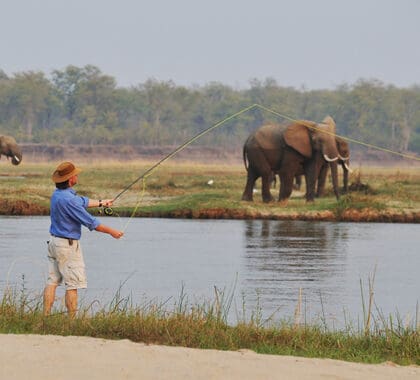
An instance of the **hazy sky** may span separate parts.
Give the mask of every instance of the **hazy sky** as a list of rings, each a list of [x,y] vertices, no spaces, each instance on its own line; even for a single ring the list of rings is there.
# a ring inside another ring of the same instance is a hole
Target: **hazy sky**
[[[378,79],[387,84],[405,87],[420,83],[420,0],[151,0],[0,0],[0,68],[9,75],[23,71],[43,71],[48,77],[53,69],[63,69],[69,65],[84,66],[92,63],[105,74],[115,77],[119,86],[127,87],[145,82],[149,78],[174,81],[178,85],[193,86],[216,81],[238,88],[248,87],[251,79],[274,78],[279,85],[310,89],[331,88],[344,83],[353,84],[359,79]]]

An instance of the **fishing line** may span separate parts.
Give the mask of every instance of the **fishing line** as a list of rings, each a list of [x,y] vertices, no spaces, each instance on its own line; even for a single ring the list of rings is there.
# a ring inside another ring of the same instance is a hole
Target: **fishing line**
[[[163,163],[187,147],[201,137],[213,130],[219,127],[225,123],[253,109],[258,108],[282,118],[294,122],[299,122],[313,129],[318,130],[324,133],[330,134],[353,143],[357,144],[396,155],[406,158],[420,161],[420,157],[418,157],[398,152],[371,144],[367,143],[326,131],[321,130],[313,126],[305,124],[305,120],[296,119],[289,116],[268,108],[259,104],[255,103],[231,115],[199,133],[194,136],[168,154],[144,172],[134,180],[113,198],[114,202],[137,183],[141,180],[143,181],[142,195],[140,201],[138,201],[130,217],[130,219],[134,216],[144,195],[146,186],[145,183],[146,178],[151,175],[154,170]],[[111,207],[104,207],[103,210],[105,215],[111,216],[115,213]]]
[[[210,127],[201,132],[197,134],[175,149],[168,154],[139,176],[134,180],[119,193],[113,198],[113,202],[123,195],[127,191],[137,183],[141,180],[143,180],[143,189],[142,193],[144,196],[145,190],[145,180],[156,168],[169,159],[184,149],[198,139],[213,130],[219,127],[225,123],[258,106],[257,104],[253,104],[229,116]],[[111,207],[107,207],[102,210],[104,210],[104,214],[109,216],[113,215],[114,211]],[[138,208],[141,201],[138,201],[127,223],[126,228],[129,222],[134,215]]]
[[[155,164],[138,177],[131,183],[127,186],[119,193],[114,197],[113,202],[117,199],[128,190],[135,184],[140,180],[147,176],[149,174],[156,168],[164,162],[187,147],[189,145],[198,139],[212,130],[220,126],[226,122],[254,108],[258,106],[257,104],[252,104],[254,105],[249,106],[234,114],[226,118],[214,125],[197,134],[181,145],[175,149],[166,156],[160,160]]]
[[[396,155],[406,158],[415,160],[420,161],[420,157],[417,157],[413,155],[410,155],[388,149],[364,142],[347,137],[336,134],[326,131],[319,130],[322,132],[328,134],[335,135],[335,136],[353,143],[371,148],[373,149],[382,151]],[[303,123],[301,124],[305,124],[305,120],[299,120],[291,118],[286,115],[282,114],[258,104],[256,104],[257,107],[268,112],[294,122],[298,121]],[[318,130],[318,128],[307,125],[309,127]]]

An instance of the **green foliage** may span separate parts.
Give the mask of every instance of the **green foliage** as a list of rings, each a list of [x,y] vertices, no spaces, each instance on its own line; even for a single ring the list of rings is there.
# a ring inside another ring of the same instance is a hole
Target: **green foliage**
[[[251,81],[249,89],[240,90],[218,83],[211,83],[202,87],[188,88],[176,85],[171,81],[159,81],[151,79],[132,88],[117,88],[115,78],[102,73],[97,67],[90,65],[81,68],[70,65],[63,70],[54,70],[49,81],[42,72],[22,72],[10,77],[0,74],[0,124],[2,132],[12,134],[20,141],[62,144],[78,143],[107,144],[179,145],[200,132],[249,105],[257,103],[293,119],[321,120],[329,113],[336,119],[339,134],[362,142],[400,151],[420,152],[419,134],[420,116],[420,87],[398,88],[387,86],[376,80],[361,80],[352,85],[342,85],[333,90],[317,90],[309,91],[280,86],[272,77],[262,81],[255,79]],[[199,145],[227,148],[240,147],[251,130],[266,122],[284,123],[288,120],[257,108],[229,122],[200,139]]]
[[[366,209],[371,209],[379,211],[384,210],[388,207],[385,203],[379,201],[375,201],[370,197],[362,195],[352,193],[347,195],[343,196],[338,200],[336,205],[334,208],[334,212],[338,217],[342,215],[344,211],[349,210],[358,210],[360,211]]]
[[[215,299],[191,305],[186,294],[182,292],[178,300],[175,300],[172,307],[167,303],[147,302],[143,305],[133,305],[129,298],[122,298],[118,292],[110,304],[94,312],[88,307],[81,306],[75,320],[67,317],[65,310],[56,308],[48,318],[42,316],[42,297],[28,295],[24,289],[13,291],[6,289],[0,302],[0,333],[44,334],[100,337],[108,339],[127,339],[136,342],[199,348],[229,350],[250,349],[260,353],[330,358],[357,362],[378,363],[389,361],[404,365],[420,364],[420,337],[417,324],[404,324],[399,316],[371,316],[376,322],[374,329],[355,331],[349,325],[340,331],[321,328],[316,323],[312,325],[306,323],[302,325],[283,320],[277,322],[261,323],[258,310],[252,311],[248,320],[242,320],[233,325],[227,323],[227,316],[232,305],[233,292],[228,294],[215,288]]]

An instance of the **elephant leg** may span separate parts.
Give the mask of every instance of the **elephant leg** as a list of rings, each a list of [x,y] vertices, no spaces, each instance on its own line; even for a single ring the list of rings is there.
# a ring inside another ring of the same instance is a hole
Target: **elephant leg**
[[[293,188],[294,175],[290,173],[285,173],[287,174],[280,175],[280,183],[279,198],[279,202],[280,202],[284,205],[286,205],[288,199],[290,198]]]
[[[270,191],[270,187],[272,178],[272,173],[271,171],[267,173],[263,173],[261,177],[262,179],[262,198],[263,202],[267,203],[273,201],[273,198]]]
[[[303,161],[301,155],[291,150],[287,150],[283,155],[281,166],[277,171],[279,175],[280,180],[279,201],[282,205],[286,205],[287,201],[290,197],[293,189],[293,184],[296,176],[303,174]]]
[[[270,181],[271,187],[275,189],[276,187],[276,176],[275,172],[272,172],[270,176]]]
[[[313,202],[315,197],[315,190],[316,180],[318,177],[319,173],[319,169],[317,169],[317,164],[316,166],[315,161],[314,161],[306,163],[304,168],[305,176],[306,188],[306,192],[305,196],[307,202]]]
[[[343,173],[343,192],[344,194],[348,192],[348,179],[349,171],[344,164],[345,163],[342,163]]]
[[[315,182],[316,184],[315,178],[313,174],[305,174],[306,190],[306,195],[305,193],[306,201],[309,202],[314,202],[315,194]]]
[[[258,177],[253,171],[249,169],[248,172],[246,185],[242,196],[242,200],[245,201],[253,201],[253,194],[255,183],[258,178]]]
[[[317,184],[317,188],[316,197],[321,197],[324,193],[324,192],[326,181],[328,170],[328,165],[323,165],[320,171],[318,178]]]

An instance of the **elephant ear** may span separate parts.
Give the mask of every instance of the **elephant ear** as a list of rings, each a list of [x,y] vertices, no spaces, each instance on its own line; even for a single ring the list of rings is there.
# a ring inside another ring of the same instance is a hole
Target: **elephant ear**
[[[312,155],[312,146],[310,136],[310,127],[315,126],[315,123],[307,121],[302,120],[292,124],[288,127],[284,133],[284,138],[287,145],[291,147],[297,151],[305,157],[310,158]]]
[[[335,134],[336,128],[336,124],[334,120],[331,116],[327,115],[323,120],[322,123],[325,124],[329,125],[331,131],[334,131]]]

